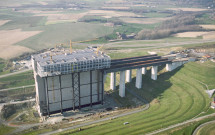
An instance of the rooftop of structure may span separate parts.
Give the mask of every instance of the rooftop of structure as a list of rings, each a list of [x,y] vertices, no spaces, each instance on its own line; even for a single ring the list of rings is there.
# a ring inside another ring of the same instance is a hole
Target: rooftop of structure
[[[69,63],[83,61],[92,60],[101,59],[110,58],[109,56],[99,51],[98,50],[98,55],[95,48],[87,48],[83,50],[79,50],[73,51],[71,54],[69,50],[61,49],[53,49],[49,51],[39,54],[31,56],[36,60],[34,61],[36,61],[42,66],[50,65],[54,64],[58,64]]]

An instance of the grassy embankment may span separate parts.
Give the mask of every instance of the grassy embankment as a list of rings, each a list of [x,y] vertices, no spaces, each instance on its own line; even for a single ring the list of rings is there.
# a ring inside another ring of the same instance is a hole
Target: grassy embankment
[[[180,69],[170,72],[166,73],[162,73],[159,77],[157,81],[152,81],[150,78],[150,72],[143,78],[143,89],[137,90],[134,86],[135,78],[132,84],[127,84],[127,88],[128,87],[138,93],[149,101],[151,102],[151,108],[147,111],[128,116],[111,121],[107,121],[105,125],[96,126],[89,126],[84,128],[89,128],[89,130],[85,130],[79,133],[84,134],[88,132],[93,133],[100,127],[104,130],[98,132],[98,134],[109,133],[118,132],[116,133],[123,134],[126,132],[134,132],[135,134],[144,133],[151,131],[177,123],[185,120],[190,119],[204,111],[208,109],[210,100],[204,91],[205,87],[197,81],[195,79],[203,82],[207,84],[212,88],[213,87],[214,77],[214,69],[215,63],[208,62],[203,64],[199,63],[190,63],[186,65]],[[125,56],[122,52],[122,54],[117,54],[110,56],[113,58],[118,58],[134,56],[144,55],[145,52],[138,51],[134,54],[129,53]],[[126,121],[131,122],[125,132],[123,132],[119,129],[124,128],[122,123]],[[108,88],[108,80],[105,87]],[[210,114],[214,111],[209,110]],[[135,70],[133,73],[135,77]],[[109,127],[115,127],[113,128],[107,128]],[[114,128],[118,126],[120,128]],[[5,81],[9,79],[4,79]]]
[[[196,80],[198,80],[212,86],[215,79],[214,77],[215,73],[215,67],[208,67],[207,64],[201,64],[197,62],[193,63],[189,63],[185,65],[181,68],[179,68],[174,71],[160,74],[157,81],[151,81],[149,72],[143,79],[143,87],[141,90],[137,90],[134,86],[135,78],[132,84],[126,84],[126,86],[132,89],[140,95],[147,99],[151,103],[151,107],[146,111],[131,115],[120,118],[95,125],[91,126],[84,127],[82,131],[72,130],[68,132],[62,133],[63,134],[71,133],[75,132],[77,134],[135,134],[141,134],[153,131],[174,124],[199,116],[199,114],[203,112],[207,112],[209,105],[210,100],[207,95],[204,91],[205,87]],[[122,124],[127,121],[131,124],[125,125]],[[215,66],[215,64],[208,62],[208,64]],[[213,111],[210,111],[211,114]]]
[[[28,71],[28,72],[18,74],[2,78],[0,78],[0,87],[1,89],[15,87],[23,86],[28,85],[34,84],[33,74],[32,71]]]
[[[15,128],[4,126],[5,125],[0,125],[0,135],[5,135],[13,131],[14,129]]]
[[[0,59],[0,75],[6,74],[11,72],[7,69],[7,67],[8,63],[9,65],[8,61],[6,61],[2,59]]]
[[[209,121],[214,120],[214,117],[210,117],[199,121],[192,122],[188,124],[186,124],[182,126],[177,127],[160,133],[158,134],[162,135],[183,135],[181,134],[186,135],[191,135],[198,126],[204,123]],[[209,135],[211,134],[206,134],[206,132],[202,135]],[[211,135],[213,135],[212,133]]]
[[[212,124],[208,124],[200,129],[197,135],[214,135],[215,133],[215,126],[213,122]]]

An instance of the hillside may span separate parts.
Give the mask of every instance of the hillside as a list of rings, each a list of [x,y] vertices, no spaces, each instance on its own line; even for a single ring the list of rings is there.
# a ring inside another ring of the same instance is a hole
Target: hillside
[[[189,63],[180,68],[179,68],[174,71],[166,73],[162,73],[160,70],[161,75],[159,77],[157,81],[151,81],[149,71],[146,77],[143,77],[143,89],[137,90],[134,86],[135,78],[133,78],[133,84],[126,86],[138,93],[143,97],[150,101],[150,108],[146,111],[141,112],[136,114],[112,120],[107,122],[92,126],[83,128],[83,131],[79,131],[75,130],[69,132],[61,133],[64,134],[76,132],[74,133],[79,134],[96,134],[141,134],[146,133],[178,123],[198,116],[200,113],[205,112],[206,115],[208,110],[210,100],[208,96],[204,91],[205,87],[197,81],[201,81],[205,83],[214,88],[215,86],[213,83],[215,80],[214,76],[215,72],[215,64],[209,62],[206,64],[201,64],[197,62],[193,63]],[[129,122],[129,125],[123,125],[124,122]]]

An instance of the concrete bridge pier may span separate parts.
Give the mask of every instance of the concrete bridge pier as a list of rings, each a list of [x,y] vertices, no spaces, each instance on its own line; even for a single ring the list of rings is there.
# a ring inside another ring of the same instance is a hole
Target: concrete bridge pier
[[[147,72],[147,67],[143,67],[142,70],[142,74],[144,74],[144,76]]]
[[[131,82],[132,78],[132,70],[126,70],[126,82]]]
[[[142,68],[138,68],[140,69],[137,69],[136,74],[136,86],[138,89],[142,88]]]
[[[166,64],[166,70],[168,71],[172,71],[172,64],[168,63],[170,64]]]
[[[115,90],[116,90],[116,73],[115,72],[111,72],[110,81],[110,89]]]
[[[156,80],[157,80],[157,74],[158,66],[152,66],[151,73],[151,79]]]
[[[125,71],[120,71],[120,78],[119,91],[119,96],[121,97],[125,97]]]

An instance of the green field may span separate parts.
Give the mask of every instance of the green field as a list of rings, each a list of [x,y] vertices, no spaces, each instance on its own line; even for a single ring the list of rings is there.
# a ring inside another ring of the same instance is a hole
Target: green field
[[[152,81],[150,78],[150,72],[143,78],[143,87],[140,91],[134,87],[135,78],[132,84],[127,84],[126,87],[128,87],[146,99],[151,102],[151,107],[146,111],[131,115],[116,119],[92,126],[90,126],[83,128],[83,131],[72,130],[60,134],[68,134],[72,133],[79,134],[127,134],[142,134],[146,133],[162,128],[166,127],[170,125],[185,121],[199,115],[200,113],[208,110],[210,100],[207,95],[204,91],[204,86],[195,80],[201,81],[211,86],[215,80],[214,76],[215,74],[215,67],[209,67],[205,65],[196,62],[186,64],[181,68],[179,68],[171,72],[165,73],[160,72],[160,74],[157,81]],[[129,122],[129,125],[123,125],[124,122]],[[215,66],[215,64],[209,62],[207,63]]]
[[[146,44],[150,44],[163,43],[175,43],[179,42],[177,43],[189,41],[192,39],[192,41],[201,41],[201,39],[195,38],[182,38],[174,37],[170,37],[168,38],[153,40],[138,40],[124,41],[117,43],[119,42],[117,42],[111,44],[118,45],[138,45],[142,44],[142,45]]]
[[[214,25],[215,23],[214,19],[212,19],[212,16],[214,15],[206,13],[202,15],[197,18],[196,19],[195,21],[197,21],[194,23],[199,24],[210,24]]]
[[[137,50],[139,51],[136,50],[134,51],[133,51],[126,53],[126,54],[125,56],[125,52],[111,52],[111,51],[107,54],[113,59],[118,59],[128,57],[140,56],[147,55],[149,54],[145,51],[141,50]]]
[[[5,135],[13,131],[14,129],[15,128],[4,126],[5,125],[0,125],[0,135]]]
[[[21,42],[16,43],[16,45],[21,45],[30,48],[34,50],[40,50],[46,48],[51,48],[58,44],[58,45],[62,43],[68,45],[69,41],[69,40],[76,41],[81,41],[90,39],[94,39],[100,37],[111,34],[113,32],[113,28],[107,27],[103,25],[105,24],[91,23],[86,23],[82,22],[74,23],[66,21],[61,23],[52,24],[46,25],[47,17],[39,16],[33,16],[33,14],[29,13],[27,13],[15,12],[9,9],[0,9],[1,13],[0,14],[0,20],[12,20],[7,23],[1,26],[0,25],[0,30],[4,30],[21,29],[24,31],[42,31],[41,33],[21,41]]]
[[[171,129],[160,133],[158,134],[162,135],[191,135],[197,127],[206,122],[208,122],[214,120],[214,117],[213,116],[202,120],[189,123],[182,126],[181,126],[174,128]],[[208,134],[203,134],[206,135],[210,135]]]
[[[60,23],[58,24],[48,25],[35,28],[35,27],[30,30],[39,30],[43,31],[43,32],[39,34],[22,41],[15,44],[25,46],[31,48],[35,50],[38,50],[51,47],[55,47],[55,45],[63,43],[69,45],[69,40],[76,41],[82,41],[84,40],[97,38],[108,34],[112,33],[112,29],[109,28],[99,24],[79,23]]]
[[[214,135],[215,133],[215,124],[213,123],[209,124],[207,124],[207,125],[201,128],[197,134],[198,135]]]
[[[22,73],[15,75],[2,78],[0,78],[0,89],[15,87],[23,86],[28,85],[34,84],[34,80],[32,71],[27,72],[23,73]]]

